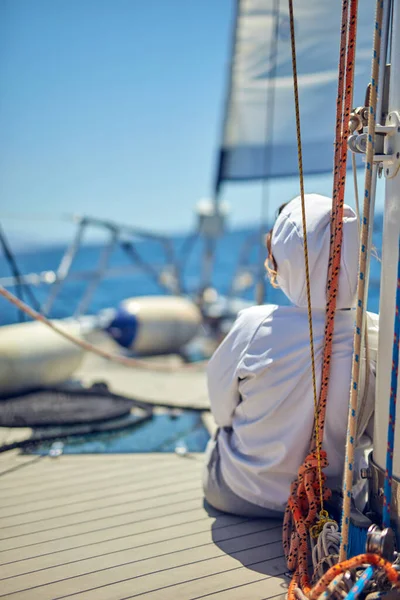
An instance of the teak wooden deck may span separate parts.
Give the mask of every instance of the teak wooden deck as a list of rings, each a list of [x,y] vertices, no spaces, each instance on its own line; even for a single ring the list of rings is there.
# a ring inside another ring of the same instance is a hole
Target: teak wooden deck
[[[207,389],[205,368],[200,366],[193,369],[166,372],[135,368],[128,368],[123,365],[105,360],[97,355],[87,352],[84,357],[82,364],[74,374],[74,378],[87,386],[100,381],[106,382],[112,392],[123,396],[136,398],[156,406],[170,406],[184,408],[194,408],[200,410],[209,410],[210,406]],[[149,363],[176,366],[182,365],[182,360],[174,355],[165,355],[158,357],[147,357],[143,360]],[[98,346],[112,353],[118,353],[118,347],[102,334],[97,334],[92,341]]]
[[[119,600],[138,597],[154,600],[186,600],[211,596],[220,600],[259,600],[285,596],[287,581],[281,543],[281,523],[270,520],[250,520],[204,509],[201,487],[202,454],[183,457],[167,454],[63,456],[59,458],[22,456],[13,451],[0,455],[0,598],[19,600],[52,600],[72,597],[81,600]]]

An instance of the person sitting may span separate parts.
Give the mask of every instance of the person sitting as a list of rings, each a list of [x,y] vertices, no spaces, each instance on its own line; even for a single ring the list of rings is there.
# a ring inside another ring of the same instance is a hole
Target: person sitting
[[[219,429],[207,448],[203,484],[205,499],[213,507],[224,512],[251,517],[282,517],[290,491],[290,486],[308,453],[314,425],[314,401],[311,366],[301,203],[298,197],[281,207],[273,228],[267,236],[268,256],[266,266],[272,285],[278,285],[290,301],[292,306],[264,305],[252,307],[241,311],[231,330],[212,356],[208,366],[208,387],[212,413]],[[325,470],[328,487],[340,487],[343,473],[351,376],[357,279],[359,246],[358,221],[353,210],[345,204],[343,218],[343,238],[329,386],[323,443],[330,464]],[[318,395],[321,382],[326,306],[326,292],[330,242],[332,199],[315,194],[306,194],[305,199],[315,361]],[[371,431],[374,403],[376,360],[378,341],[378,315],[367,313],[368,353],[365,348],[362,360],[357,431],[358,457],[371,445]],[[362,485],[357,481],[353,492],[362,496]]]

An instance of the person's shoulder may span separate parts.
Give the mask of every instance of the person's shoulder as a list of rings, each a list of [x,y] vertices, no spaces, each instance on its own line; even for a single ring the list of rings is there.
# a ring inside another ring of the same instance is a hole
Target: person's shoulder
[[[253,306],[245,309],[239,312],[235,324],[236,327],[247,327],[250,329],[256,329],[266,320],[270,318],[273,314],[279,307],[273,304],[263,304],[265,305]]]
[[[266,320],[267,322],[271,316],[278,307],[275,305],[265,304],[267,305],[255,306],[243,309],[238,313],[235,321],[225,339],[225,345],[229,344],[236,348],[240,347],[243,348],[248,345]]]
[[[235,365],[235,373],[240,362],[244,357],[250,344],[263,324],[271,315],[278,306],[273,305],[263,305],[246,308],[242,310],[237,314],[236,319],[229,331],[217,348],[209,362],[207,368],[208,378],[212,380],[217,372],[220,377],[221,366],[226,370],[227,365]]]
[[[284,306],[273,304],[265,304],[263,305],[250,307],[239,312],[234,323],[225,339],[226,345],[235,348],[247,349],[252,343],[269,338],[279,336],[282,341],[286,339],[289,333],[291,335],[291,330],[288,326],[289,318],[293,326],[307,327],[307,311],[293,306]]]

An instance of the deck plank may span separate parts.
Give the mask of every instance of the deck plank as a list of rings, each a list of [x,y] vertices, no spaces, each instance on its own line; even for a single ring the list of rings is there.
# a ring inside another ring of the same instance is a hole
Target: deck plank
[[[92,534],[100,534],[100,536],[105,532],[111,530],[115,533],[117,531],[122,534],[127,527],[130,526],[130,535],[138,535],[147,531],[151,528],[152,531],[171,527],[177,524],[193,522],[204,517],[204,512],[203,508],[191,508],[179,513],[172,509],[165,515],[152,517],[142,521],[138,521],[137,518],[128,511],[121,515],[112,516],[95,521],[82,522],[71,526],[62,526],[48,530],[36,532],[29,534],[6,538],[0,541],[0,551],[8,550],[45,543],[58,542],[61,535],[63,541],[80,538],[90,539]]]
[[[187,461],[175,455],[125,455],[81,457],[64,456],[55,460],[47,458],[33,461],[15,454],[0,462],[0,468],[8,464],[8,469],[0,477],[0,490],[9,494],[6,507],[2,502],[0,513],[1,528],[0,537],[0,598],[12,598],[16,600],[53,600],[70,597],[85,600],[120,600],[139,596],[153,600],[175,598],[181,600],[205,597],[260,599],[276,597],[284,593],[286,582],[279,521],[247,519],[204,510],[200,480],[203,459],[200,454]]]
[[[38,462],[40,458],[36,456],[21,456],[19,450],[13,450],[8,452],[2,453],[0,451],[0,476],[6,474],[9,476],[21,468],[28,465]],[[19,479],[21,477],[18,475]]]
[[[269,543],[266,544],[266,532],[259,532],[231,539],[225,542],[223,550],[215,544],[211,543],[184,550],[175,550],[165,554],[143,559],[140,548],[113,554],[106,557],[102,556],[70,565],[68,569],[68,577],[65,578],[66,569],[64,565],[51,569],[17,577],[10,578],[1,582],[1,594],[29,590],[34,587],[46,585],[41,594],[42,600],[51,600],[56,593],[59,581],[63,581],[63,589],[81,590],[85,589],[87,581],[92,582],[94,577],[97,583],[105,582],[108,586],[111,581],[118,582],[129,572],[129,577],[142,577],[159,571],[161,566],[165,570],[181,566],[183,562],[188,565],[223,556],[227,551],[231,554],[243,552],[249,549],[255,549],[258,557],[261,552],[263,556],[274,557],[277,551],[276,543],[281,553],[280,537],[280,530],[274,530],[274,535],[268,535]]]
[[[129,470],[119,474],[114,473],[83,477],[79,480],[75,479],[76,475],[66,475],[60,480],[55,479],[51,485],[44,485],[38,489],[34,481],[26,482],[17,489],[8,490],[2,487],[0,478],[0,491],[2,498],[2,507],[7,508],[12,505],[17,506],[25,503],[28,498],[33,502],[59,499],[63,503],[71,498],[75,501],[88,491],[101,495],[120,485],[130,486],[130,484],[137,489],[154,486],[160,479],[164,479],[166,475],[165,470],[151,470],[135,473]],[[167,473],[168,481],[174,481],[179,479],[182,474],[183,478],[197,472],[200,479],[200,468],[193,467],[189,472],[175,465]]]
[[[97,545],[102,542],[107,542],[129,538],[132,543],[135,525],[128,524],[122,527],[112,528],[87,534],[78,535],[65,538],[60,537],[52,542],[37,543],[23,547],[19,547],[9,550],[0,551],[0,565],[33,557],[44,556],[65,550],[76,550],[84,547]],[[193,521],[192,519],[181,519],[181,523],[172,523],[168,526],[147,531],[140,535],[140,539],[136,538],[137,545],[145,545],[154,543],[160,541],[169,540],[181,536],[187,535],[210,528],[210,522],[207,514],[203,514],[199,519]],[[227,525],[234,524],[242,522],[240,518],[226,515],[218,520],[221,527]]]
[[[216,600],[247,600],[251,599],[256,600],[285,600],[287,592],[286,583],[279,579],[279,583],[267,577],[261,579],[252,583],[246,583],[233,587],[229,587],[223,591],[211,594],[212,598]],[[209,595],[197,597],[197,600],[201,598],[209,597]],[[276,588],[280,591],[275,595]],[[266,592],[272,595],[265,596]]]
[[[114,559],[113,555],[123,554],[137,550],[141,560],[163,555],[171,552],[186,550],[196,547],[216,543],[229,543],[233,539],[255,534],[264,536],[266,543],[274,540],[276,535],[280,536],[280,524],[276,525],[274,521],[262,523],[253,519],[232,524],[228,521],[225,525],[219,518],[218,527],[215,523],[212,530],[207,519],[190,525],[175,528],[170,538],[166,540],[154,541],[143,536],[138,540],[127,536],[67,550],[63,550],[3,564],[0,573],[0,580],[41,570],[51,569],[61,565],[65,566],[99,557],[103,558],[110,556],[110,564]]]
[[[156,360],[154,370],[127,368],[123,365],[107,361],[91,353],[87,353],[81,366],[73,375],[86,386],[90,386],[100,381],[106,382],[112,392],[129,398],[138,399],[151,405],[186,408],[194,408],[200,410],[208,410],[210,405],[207,391],[206,374],[204,366],[167,372],[157,371]],[[179,358],[171,356],[171,364],[178,366],[182,364]],[[165,356],[162,361],[165,365]],[[100,344],[104,347],[104,343]]]
[[[150,490],[145,487],[139,488],[136,481],[126,482],[113,480],[111,485],[103,485],[98,488],[94,486],[89,489],[81,490],[79,494],[63,493],[61,497],[59,491],[51,493],[44,498],[40,495],[33,503],[30,497],[23,496],[13,502],[7,501],[0,510],[0,518],[21,515],[29,515],[33,517],[46,509],[57,511],[65,508],[65,514],[79,510],[78,505],[83,509],[93,501],[100,499],[105,501],[114,498],[121,504],[123,495],[130,497],[134,492],[138,498],[147,496],[151,498]],[[168,495],[167,488],[174,490],[175,484],[169,481],[164,490],[166,495]],[[147,480],[154,481],[154,475],[149,474],[147,478],[142,478],[141,482]],[[187,487],[189,486],[189,481],[186,481]],[[26,521],[35,520],[30,518]]]
[[[30,438],[32,433],[32,429],[28,428],[16,428],[0,427],[0,448],[4,446],[11,446],[15,444]]]
[[[93,514],[96,509],[122,506],[126,504],[132,505],[134,501],[134,513],[143,508],[148,508],[154,506],[161,506],[165,503],[174,502],[178,486],[169,482],[163,488],[164,495],[160,498],[159,489],[153,487],[137,489],[134,485],[128,486],[118,486],[116,491],[99,496],[93,493],[87,498],[82,499],[83,494],[78,498],[70,499],[64,503],[59,499],[55,504],[54,499],[46,506],[38,502],[39,508],[30,510],[31,506],[27,503],[14,508],[10,506],[0,512],[0,519],[7,518],[7,526],[27,524],[49,520],[62,516],[66,517],[70,515],[76,516],[80,514],[85,515]],[[198,481],[189,479],[188,481],[182,480],[179,486],[181,494],[190,492],[198,497]]]
[[[16,459],[10,464],[14,467],[28,462],[34,464],[35,468],[27,471],[23,480],[15,473],[10,473],[8,478],[0,483],[2,491],[17,494],[29,485],[36,481],[37,477],[41,477],[41,491],[53,487],[56,482],[60,484],[69,485],[77,483],[86,485],[88,481],[101,481],[138,474],[145,475],[149,473],[164,472],[164,464],[170,465],[163,459],[154,464],[141,461],[135,464],[134,471],[131,463],[124,460],[121,465],[107,462],[103,465],[96,464],[81,466],[76,457],[66,469],[62,467],[63,460],[46,458],[40,459],[30,457],[24,461]],[[171,467],[182,470],[195,468],[200,460],[190,460],[182,459],[179,465],[175,463]]]
[[[99,520],[110,515],[110,509],[114,516],[121,514],[130,514],[139,510],[136,504],[137,500],[141,500],[152,499],[155,495],[159,495],[159,485],[153,481],[145,486],[133,489],[131,493],[122,494],[117,498],[96,498],[90,503],[77,503],[71,506],[62,506],[29,514],[19,514],[7,517],[7,524],[0,532],[0,539],[23,535],[86,522]],[[173,493],[179,500],[179,494],[189,486],[192,489],[198,490],[199,484],[197,474],[192,474],[186,479],[182,478],[174,485],[168,485],[168,478],[159,479],[159,482],[166,494]],[[169,503],[174,503],[173,497]],[[198,504],[198,492],[196,500]],[[144,508],[148,508],[147,504]]]

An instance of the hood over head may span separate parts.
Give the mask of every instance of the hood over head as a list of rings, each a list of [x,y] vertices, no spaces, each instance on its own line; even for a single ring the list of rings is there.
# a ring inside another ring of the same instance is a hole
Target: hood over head
[[[297,197],[284,207],[277,219],[273,229],[271,244],[271,250],[277,265],[277,282],[290,301],[298,307],[306,307],[307,303],[301,198]],[[326,308],[326,291],[329,256],[332,201],[329,197],[316,194],[306,194],[305,198],[309,269],[311,285],[311,303],[313,308]],[[351,308],[355,302],[357,282],[359,243],[358,227],[356,214],[349,206],[345,205],[343,215],[343,236],[340,273],[339,278],[339,291],[337,299],[337,309]]]

